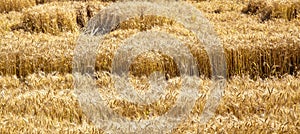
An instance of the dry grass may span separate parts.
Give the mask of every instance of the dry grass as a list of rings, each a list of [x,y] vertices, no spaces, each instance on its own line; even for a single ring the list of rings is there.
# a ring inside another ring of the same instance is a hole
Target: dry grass
[[[260,14],[260,20],[263,21],[270,20],[268,19],[275,18],[282,18],[290,21],[290,20],[294,19],[298,17],[300,12],[300,3],[299,1],[289,0],[272,0],[268,1],[256,0],[252,0],[254,1],[250,1],[246,7],[242,9],[242,12],[248,14]]]
[[[32,35],[29,33],[21,33],[17,32],[13,33],[11,32],[3,36],[1,42],[1,49],[0,53],[1,57],[1,65],[0,70],[2,75],[16,74],[18,77],[22,77],[37,71],[43,71],[50,72],[57,71],[62,73],[71,71],[72,59],[71,55],[73,50],[75,46],[76,35],[68,33],[63,34],[63,36],[53,36],[49,38],[50,34],[44,34]]]
[[[292,74],[299,70],[300,59],[299,38],[296,32],[300,30],[296,21],[290,22],[269,22],[262,24],[246,16],[224,13],[223,16],[213,14],[210,16],[213,23],[218,23],[215,26],[225,48],[227,58],[227,68],[229,76],[244,74],[248,74],[252,77],[260,76],[265,77],[273,75],[281,75],[287,73]],[[70,73],[72,62],[73,50],[76,43],[78,32],[71,34],[63,34],[60,36],[55,36],[47,34],[33,34],[15,31],[8,33],[1,40],[3,47],[1,47],[1,54],[3,58],[0,63],[2,68],[0,70],[3,75],[18,74],[18,76],[23,76],[41,70],[47,72],[57,71],[63,73]],[[121,41],[144,29],[138,25],[133,27],[129,20],[127,25],[121,25],[118,29],[107,35],[100,48],[97,58],[96,68],[100,70],[110,71],[112,60],[113,55]],[[171,25],[161,25],[159,29],[153,28],[151,30],[160,30],[173,34],[191,48],[193,54],[199,63],[199,67],[201,74],[208,75],[210,74],[207,55],[203,49],[194,49],[198,46],[203,47],[194,37],[191,33],[178,24],[175,23]],[[136,59],[136,64],[132,65],[132,70],[139,71],[132,74],[148,74],[155,70],[165,70],[171,77],[179,75],[174,63],[170,58],[157,53],[149,53]],[[231,21],[238,21],[238,25],[228,25]],[[223,18],[227,18],[228,22],[222,22]],[[125,27],[129,25],[133,28]],[[286,32],[287,29],[292,32]]]
[[[22,13],[18,12],[10,12],[7,14],[1,14],[0,17],[1,21],[0,22],[0,31],[1,35],[5,35],[6,32],[11,31],[11,27],[12,27],[19,24],[19,23],[23,21],[21,19]]]
[[[235,77],[230,80],[226,89],[224,96],[216,113],[216,117],[210,121],[204,126],[192,122],[193,119],[197,119],[203,110],[204,99],[200,98],[197,102],[192,112],[193,116],[188,120],[180,125],[173,133],[197,132],[197,131],[210,133],[215,132],[221,133],[248,132],[260,133],[261,132],[280,133],[284,132],[291,133],[299,132],[300,108],[297,102],[300,102],[300,82],[299,75],[296,77],[287,75],[281,79],[276,78],[272,78],[264,80],[259,79],[254,81],[248,77]],[[1,77],[0,91],[2,96],[0,100],[1,105],[0,128],[1,132],[51,132],[59,133],[66,132],[100,132],[87,119],[80,109],[78,103],[72,93],[73,77],[69,74],[65,75],[53,74],[36,73],[26,77],[24,83],[14,76]],[[122,115],[135,119],[140,118],[149,114],[162,106],[167,107],[173,103],[160,102],[156,105],[152,105],[148,107],[142,107],[140,111],[134,111],[134,105],[122,102],[118,103],[114,100],[110,100],[110,106]],[[104,73],[100,73],[98,83],[101,89],[106,86],[112,85],[109,76]],[[177,77],[169,80],[169,84],[174,85],[176,90]],[[202,84],[205,89],[209,83],[209,80],[205,79]],[[156,115],[163,114],[161,110],[152,114]],[[150,109],[150,113],[146,111]],[[135,83],[140,85],[142,83]],[[165,105],[158,105],[161,103]],[[133,109],[126,109],[130,107]]]
[[[286,32],[281,30],[292,28],[296,31],[298,28],[284,22],[274,23],[267,24],[259,24],[260,28],[248,32],[256,33],[250,36],[247,31],[243,33],[243,30],[250,29],[254,25],[244,25],[243,27],[235,26],[238,32],[227,35],[220,35],[225,47],[226,52],[229,76],[244,74],[249,74],[253,77],[257,76],[266,77],[272,75],[281,75],[287,73],[294,74],[299,68],[300,60],[299,56],[300,46],[298,40],[297,33],[293,32]],[[41,70],[47,72],[57,71],[63,73],[71,73],[73,50],[76,44],[77,34],[63,34],[60,36],[54,36],[47,34],[34,34],[18,32],[12,32],[6,34],[1,41],[3,45],[1,49],[2,60],[1,65],[1,73],[4,75],[16,74],[22,76]],[[123,29],[117,30],[108,35],[103,42],[100,48],[96,66],[97,69],[109,71],[111,69],[112,57],[118,45],[123,40],[140,31],[137,29]],[[132,70],[134,74],[148,74],[155,70],[165,70],[171,76],[178,76],[178,71],[170,58],[157,53],[149,53],[151,54],[141,55],[132,66]],[[178,26],[170,29],[161,27],[160,30],[164,30],[171,33],[176,33],[176,36],[188,46],[192,48],[192,54],[196,57],[197,61],[200,62],[199,67],[201,73],[205,75],[210,75],[208,59],[203,49],[196,49],[192,47],[201,46],[201,44],[192,36],[192,34]],[[218,26],[219,33],[228,31],[226,22]],[[269,31],[268,35],[258,30],[265,28]],[[279,27],[283,28],[280,30],[276,29]],[[283,31],[283,34],[276,34]],[[225,25],[224,28],[220,26]]]
[[[102,2],[85,2],[87,3],[79,2],[52,2],[52,3],[40,5],[34,7],[23,11],[23,16],[22,18],[23,22],[17,25],[15,29],[24,29],[27,31],[39,33],[40,32],[46,33],[50,33],[56,35],[62,32],[68,32],[66,31],[74,32],[78,32],[80,28],[84,27],[89,19],[105,5],[107,5]]]
[[[40,4],[44,4],[54,2],[62,2],[75,1],[79,1],[84,2],[91,1],[108,2],[113,2],[117,0],[1,0],[0,3],[0,13],[6,13],[12,11],[22,11],[24,9],[35,6]]]
[[[243,2],[237,2],[231,1],[229,2],[219,1],[214,4],[209,5],[209,2],[205,2],[197,4],[196,5],[200,10],[205,11],[204,14],[214,26],[223,44],[226,51],[228,67],[228,73],[232,75],[244,73],[249,74],[253,77],[258,74],[262,77],[265,77],[271,75],[279,75],[283,73],[291,73],[295,70],[299,70],[300,61],[299,60],[299,30],[300,23],[296,19],[289,21],[282,19],[276,19],[261,23],[258,20],[260,16],[250,16],[241,14]],[[214,13],[215,9],[220,9],[222,13]]]
[[[36,5],[36,0],[1,0],[0,3],[0,13],[12,11],[20,11],[24,8],[32,7],[32,6]]]
[[[297,8],[285,3],[272,4],[265,5],[272,8],[269,21],[262,23],[257,20],[262,20],[261,15],[246,15],[241,13],[243,7],[247,7],[248,1],[232,1],[219,0],[195,2],[191,0],[190,2],[200,9],[213,25],[226,51],[227,69],[230,79],[223,98],[214,118],[204,126],[192,121],[198,119],[205,101],[204,97],[199,98],[190,118],[181,124],[173,133],[296,133],[300,132],[300,73],[296,74],[300,69],[300,24],[298,18],[288,17],[293,15],[290,9]],[[80,29],[99,10],[108,4],[102,2],[51,2],[41,1],[38,6],[24,4],[25,0],[16,1],[8,7],[3,7],[3,2],[9,2],[5,0],[0,2],[0,10],[5,13],[0,14],[0,119],[0,133],[13,133],[17,132],[32,133],[100,133],[104,132],[96,128],[85,116],[80,109],[78,103],[73,95],[73,78],[71,74],[73,52]],[[96,69],[102,71],[109,71],[111,67],[111,62],[113,55],[121,41],[141,31],[150,30],[163,31],[174,35],[188,47],[199,63],[199,71],[205,75],[210,75],[207,55],[201,43],[195,38],[193,33],[185,29],[182,25],[163,17],[143,16],[143,18],[133,18],[122,23],[103,39],[97,58]],[[178,71],[172,59],[162,53],[148,52],[137,57],[131,67],[131,73],[135,76],[149,75],[153,71],[166,71],[171,91],[178,90]],[[164,100],[160,100],[152,105],[144,106],[138,106],[121,100],[109,100],[110,107],[123,116],[134,119],[146,119],[151,115],[158,116],[166,112],[173,103],[175,96],[169,96]],[[99,72],[98,83],[100,92],[106,93],[104,86],[114,89],[107,73]],[[148,79],[143,77],[134,77],[131,82],[140,90],[148,86],[143,83]],[[208,88],[210,81],[205,77],[203,79],[201,91]],[[263,8],[259,8],[258,14],[262,14]],[[21,12],[15,12],[10,10],[16,10]],[[195,49],[198,45],[201,49]],[[100,5],[91,6],[96,3]]]

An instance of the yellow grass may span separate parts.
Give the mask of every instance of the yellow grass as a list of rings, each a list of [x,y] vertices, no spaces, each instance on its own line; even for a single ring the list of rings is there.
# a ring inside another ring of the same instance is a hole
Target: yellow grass
[[[6,33],[6,36],[3,36],[1,44],[1,65],[0,69],[2,74],[0,75],[13,74],[17,74],[20,78],[20,76],[24,76],[38,70],[43,71],[50,72],[54,71],[65,72],[70,72],[72,63],[72,58],[70,54],[73,50],[76,44],[75,45],[76,36],[72,34],[67,33],[60,37],[55,37],[49,38],[49,35],[46,34],[32,35],[29,33]]]
[[[40,5],[34,7],[23,11],[23,18],[22,16],[23,23],[19,24],[19,28],[25,29],[27,31],[39,33],[39,32],[48,33],[55,35],[59,34],[61,32],[66,32],[68,31],[73,32],[77,32],[80,28],[84,27],[89,19],[105,5],[101,2],[89,2],[85,3],[77,2],[52,2],[52,3]]]
[[[211,13],[206,14],[213,24],[221,40],[225,50],[227,59],[227,69],[229,76],[241,74],[249,74],[253,77],[257,76],[266,77],[272,75],[281,75],[287,73],[293,73],[299,70],[300,59],[299,38],[297,31],[299,31],[298,23],[296,20],[289,22],[279,20],[275,21],[270,21],[266,23],[258,23],[255,19],[239,14],[232,12],[220,15]],[[77,40],[78,32],[68,33],[60,33],[62,36],[55,36],[41,33],[37,34],[33,34],[21,32],[10,32],[5,35],[0,42],[5,45],[0,48],[2,57],[0,70],[3,75],[18,74],[18,76],[23,76],[41,70],[47,72],[58,71],[62,73],[70,73],[71,69],[73,52]],[[133,35],[141,30],[139,24],[135,27],[127,27],[132,24],[128,20],[128,24],[121,24],[119,28],[107,36],[101,45],[96,65],[97,69],[109,71],[111,68],[112,59],[113,55],[121,41]],[[175,23],[171,25],[162,26],[158,29],[152,28],[152,30],[161,30],[173,34],[191,48],[193,54],[199,63],[200,74],[209,75],[210,73],[208,62],[208,57],[203,49],[194,49],[197,45],[203,48],[203,45],[196,40],[191,33],[178,24]],[[140,71],[133,74],[148,74],[155,70],[161,70],[165,67],[170,76],[178,76],[178,72],[172,61],[166,57],[164,58],[159,54],[151,53],[153,54],[143,56],[137,59],[137,65],[133,64],[131,69]],[[162,22],[162,24],[166,24],[170,22]],[[224,23],[223,19],[228,19]],[[146,62],[139,62],[144,60]]]
[[[4,12],[15,11],[20,11],[24,8],[31,7],[35,5],[36,5],[36,0],[1,0],[0,3],[0,13]]]
[[[173,133],[295,133],[300,132],[300,73],[296,74],[300,69],[300,30],[299,15],[295,18],[291,17],[293,13],[291,9],[296,9],[299,13],[298,6],[275,1],[268,1],[265,7],[271,8],[270,20],[262,22],[262,15],[266,10],[259,10],[258,15],[247,15],[240,12],[248,5],[248,0],[234,1],[217,0],[196,2],[191,0],[190,2],[201,11],[210,21],[224,46],[227,63],[227,71],[230,78],[223,97],[214,117],[205,126],[193,121],[199,119],[205,103],[204,97],[200,97],[189,118],[180,124]],[[25,0],[15,1],[9,6],[3,6],[5,1],[0,1],[0,11],[5,12],[0,14],[0,133],[102,133],[103,131],[95,127],[80,109],[73,91],[72,63],[73,53],[80,30],[93,15],[109,3],[98,2],[63,2],[39,1],[39,5],[27,5]],[[211,73],[207,55],[203,48],[203,44],[196,40],[193,34],[178,23],[163,17],[143,16],[143,18],[132,18],[122,23],[103,39],[97,58],[96,65],[99,78],[97,82],[101,93],[106,93],[105,87],[113,87],[109,76],[104,71],[110,71],[113,54],[122,41],[141,31],[150,30],[162,31],[174,35],[187,46],[191,49],[193,55],[199,63],[198,67],[201,73],[207,76]],[[166,71],[170,90],[174,91],[178,89],[180,77],[173,60],[162,53],[148,52],[137,57],[131,66],[132,82],[136,88],[143,89],[148,86],[144,83],[147,79],[142,75],[148,75],[154,71]],[[109,106],[122,116],[133,119],[148,119],[150,114],[156,116],[162,115],[174,102],[176,97],[171,95],[164,100],[160,100],[151,105],[141,106],[118,100],[109,100]],[[207,90],[210,80],[203,76],[200,91]]]
[[[242,9],[242,12],[248,14],[260,14],[260,17],[261,21],[270,20],[268,19],[275,18],[282,18],[290,21],[290,20],[294,19],[298,17],[300,12],[300,2],[295,0],[270,0],[266,1],[262,0],[251,0],[246,7]]]
[[[44,4],[54,2],[59,2],[76,1],[80,1],[84,2],[91,1],[108,2],[112,2],[117,0],[1,0],[0,3],[0,13],[6,13],[12,11],[22,11],[24,9],[32,7],[40,4]]]
[[[223,132],[227,133],[242,132],[252,132],[256,133],[265,132],[271,132],[280,133],[284,132],[291,133],[299,132],[300,110],[298,103],[300,99],[300,82],[299,75],[295,77],[287,75],[281,79],[275,78],[271,78],[264,80],[259,79],[254,81],[248,77],[235,77],[230,80],[225,90],[224,96],[216,112],[215,118],[208,122],[206,126],[200,125],[196,123],[191,123],[193,120],[198,119],[202,111],[204,102],[204,98],[198,99],[191,116],[187,121],[182,123],[173,133],[198,132]],[[21,81],[14,76],[0,77],[1,96],[0,101],[2,106],[0,113],[0,128],[1,132],[56,132],[88,132],[99,131],[85,116],[80,109],[78,103],[72,93],[73,89],[73,79],[71,74],[64,75],[54,74],[36,73],[25,77],[25,83]],[[145,112],[146,109],[142,109],[136,113],[132,110],[136,107],[129,103],[122,102],[118,103],[114,100],[110,100],[110,107],[114,109],[123,116],[136,119],[151,113]],[[99,88],[110,87],[111,84],[108,76],[100,72]],[[152,105],[147,108],[155,110],[162,106],[167,107],[173,103],[162,103],[165,105]],[[204,79],[202,86],[206,89],[210,80]],[[174,85],[178,82],[175,78],[169,80],[169,84]],[[158,115],[165,111],[158,111]],[[169,99],[167,102],[174,101]],[[126,108],[131,106],[133,109]]]

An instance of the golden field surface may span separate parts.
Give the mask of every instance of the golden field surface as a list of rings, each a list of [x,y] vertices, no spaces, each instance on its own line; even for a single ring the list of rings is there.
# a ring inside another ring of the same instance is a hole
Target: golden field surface
[[[300,130],[299,126],[300,124],[300,107],[299,103],[300,99],[300,76],[293,77],[288,75],[280,79],[276,78],[252,80],[248,77],[234,77],[229,81],[224,93],[224,95],[217,110],[214,117],[205,125],[198,124],[192,121],[199,119],[203,106],[204,98],[199,98],[189,118],[178,126],[173,133],[203,133],[283,133],[298,133]],[[13,76],[0,77],[2,90],[1,91],[1,124],[0,128],[1,132],[6,133],[24,132],[29,133],[97,133],[102,131],[96,128],[86,117],[80,109],[77,101],[73,94],[73,82],[71,74],[62,75],[52,74],[46,75],[42,73],[29,75],[23,82]],[[119,103],[117,112],[126,117],[147,116],[144,112],[147,109],[137,109],[124,107],[124,103]],[[163,107],[167,107],[171,104],[165,105],[154,105],[148,109],[159,110]],[[96,82],[108,85],[107,76],[106,76]],[[210,80],[204,79],[203,85],[206,89]],[[113,99],[110,103],[111,108],[116,107]],[[170,80],[169,83],[175,83],[175,80]],[[154,115],[161,114],[153,112]]]
[[[286,0],[251,1],[243,0],[191,0],[186,1],[200,10],[213,26],[220,40],[225,51],[228,79],[224,94],[213,118],[207,123],[203,125],[196,122],[201,115],[207,94],[199,98],[189,117],[171,133],[300,133],[300,5],[298,1]],[[72,61],[77,39],[80,33],[90,19],[102,9],[111,4],[113,0],[1,0],[0,5],[0,102],[1,107],[0,114],[0,133],[103,133],[103,130],[97,128],[85,115],[80,108],[73,91]],[[103,45],[99,48],[95,66],[99,75],[97,82],[100,90],[112,85],[109,74],[111,70],[112,58],[118,43],[140,31],[151,30],[163,31],[174,35],[188,46],[196,60],[202,77],[201,87],[205,90],[209,88],[211,71],[207,55],[202,47],[198,49],[191,49],[202,45],[195,37],[193,33],[180,24],[167,18],[154,16],[144,16],[126,20],[104,38]],[[169,77],[168,81],[170,88],[176,90],[181,79],[172,58],[160,53],[150,52],[137,57],[130,68],[131,73],[135,79],[143,75],[147,76],[154,71],[164,71]],[[150,115],[157,116],[162,115],[173,104],[175,95],[165,100],[161,100],[147,107],[139,107],[122,101],[112,100],[108,102],[111,108],[120,115],[133,119],[144,119]],[[145,84],[139,80],[135,80],[136,87]]]

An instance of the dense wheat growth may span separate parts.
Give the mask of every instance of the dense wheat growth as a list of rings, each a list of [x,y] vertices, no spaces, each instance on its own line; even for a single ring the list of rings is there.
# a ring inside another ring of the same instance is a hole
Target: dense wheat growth
[[[79,1],[84,2],[91,1],[108,2],[117,1],[115,0],[4,0],[0,1],[0,12],[2,13],[13,11],[22,11],[24,9],[36,6],[36,5],[45,4],[53,2],[69,2],[67,1],[74,2]]]
[[[300,108],[298,104],[300,99],[300,80],[298,75],[297,77],[287,76],[281,79],[275,78],[264,80],[259,79],[254,81],[246,77],[233,77],[230,81],[225,91],[225,95],[216,113],[217,117],[209,122],[205,127],[197,124],[191,124],[193,119],[197,119],[202,110],[204,98],[199,98],[196,105],[193,110],[193,115],[188,121],[181,124],[174,133],[198,132],[196,130],[207,132],[229,132],[227,133],[240,132],[244,133],[251,132],[289,132],[294,133],[299,132],[299,119]],[[59,133],[72,132],[100,132],[93,125],[88,122],[85,116],[79,108],[76,98],[72,95],[72,75],[68,74],[66,75],[36,73],[26,77],[24,82],[13,76],[0,77],[1,85],[1,97],[0,101],[2,106],[1,113],[1,132],[11,132],[15,131],[22,132],[55,132]],[[115,110],[124,116],[135,118],[147,117],[150,114],[159,115],[162,110],[162,105],[153,105],[149,107],[138,107],[123,102],[119,102],[115,100],[111,100],[110,107],[115,108]],[[96,82],[102,86],[107,86],[111,85],[109,78],[104,72],[98,75],[104,76]],[[178,80],[175,79],[170,81],[172,87],[176,89]],[[204,79],[202,85],[208,85],[209,81]],[[165,103],[164,107],[168,107],[173,103]],[[140,109],[135,112],[136,108]],[[131,107],[129,110],[127,107]]]
[[[110,75],[114,53],[124,40],[139,32],[148,30],[165,32],[174,36],[190,49],[197,62],[198,69],[201,75],[201,90],[203,96],[198,99],[190,117],[179,125],[172,133],[294,133],[300,133],[300,2],[291,0],[270,0],[266,1],[258,0],[192,0],[186,1],[200,10],[213,26],[221,41],[225,52],[227,67],[228,83],[224,95],[213,119],[204,126],[194,122],[200,117],[205,101],[206,91],[210,83],[211,69],[208,56],[202,44],[191,31],[187,30],[182,24],[171,19],[161,16],[139,16],[120,23],[105,36],[101,42],[96,59],[97,83],[100,92],[104,94],[109,92],[103,89],[112,88],[112,83]],[[97,128],[85,115],[81,110],[73,92],[74,79],[72,75],[72,62],[78,37],[90,19],[107,6],[116,1],[112,0],[0,0],[0,122],[0,133],[103,133],[103,130]],[[154,71],[164,72],[169,84],[168,89],[174,92],[178,90],[181,80],[180,74],[173,59],[162,52],[151,51],[138,56],[130,67],[131,81],[136,88],[142,90],[147,87],[146,78]],[[109,100],[108,104],[118,114],[131,119],[147,119],[151,116],[159,116],[166,112],[172,105],[176,97],[175,93],[150,105],[142,106],[118,100]]]
[[[248,14],[260,14],[260,17],[261,21],[270,20],[268,19],[277,18],[282,18],[290,21],[291,20],[297,18],[297,17],[300,12],[300,2],[298,1],[292,1],[280,0],[272,1],[274,0],[269,1],[253,0],[255,1],[250,1],[246,7],[242,9],[242,12]]]

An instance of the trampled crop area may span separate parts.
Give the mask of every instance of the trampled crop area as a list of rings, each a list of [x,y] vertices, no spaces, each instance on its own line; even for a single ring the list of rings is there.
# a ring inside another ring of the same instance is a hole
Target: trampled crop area
[[[200,96],[187,119],[179,124],[171,133],[300,133],[300,3],[296,1],[271,0],[267,1],[227,0],[189,0],[188,2],[201,11],[213,26],[221,42],[225,52],[227,79],[227,84],[222,98],[214,116],[204,125],[196,122],[202,113],[208,95],[205,91]],[[0,104],[0,133],[103,133],[86,115],[81,109],[78,101],[74,93],[74,79],[72,73],[72,62],[78,37],[90,19],[100,11],[114,2],[102,0],[1,0],[0,5]],[[209,60],[202,43],[197,40],[194,34],[177,21],[161,16],[139,16],[122,22],[103,38],[96,58],[97,84],[102,94],[110,93],[106,89],[113,89],[113,84],[110,75],[114,53],[122,41],[141,31],[162,31],[173,35],[187,46],[196,60],[201,77],[201,87],[199,91],[208,90],[211,80],[212,71],[210,67]],[[130,72],[131,82],[137,90],[143,92],[149,85],[147,81],[150,74],[155,71],[163,72],[167,80],[168,88],[172,93],[178,91],[181,83],[180,73],[172,58],[160,52],[151,51],[138,56],[130,66]],[[160,116],[169,110],[176,98],[176,92],[149,105],[141,106],[124,101],[115,99],[107,100],[108,106],[121,116],[134,120],[140,120]]]

